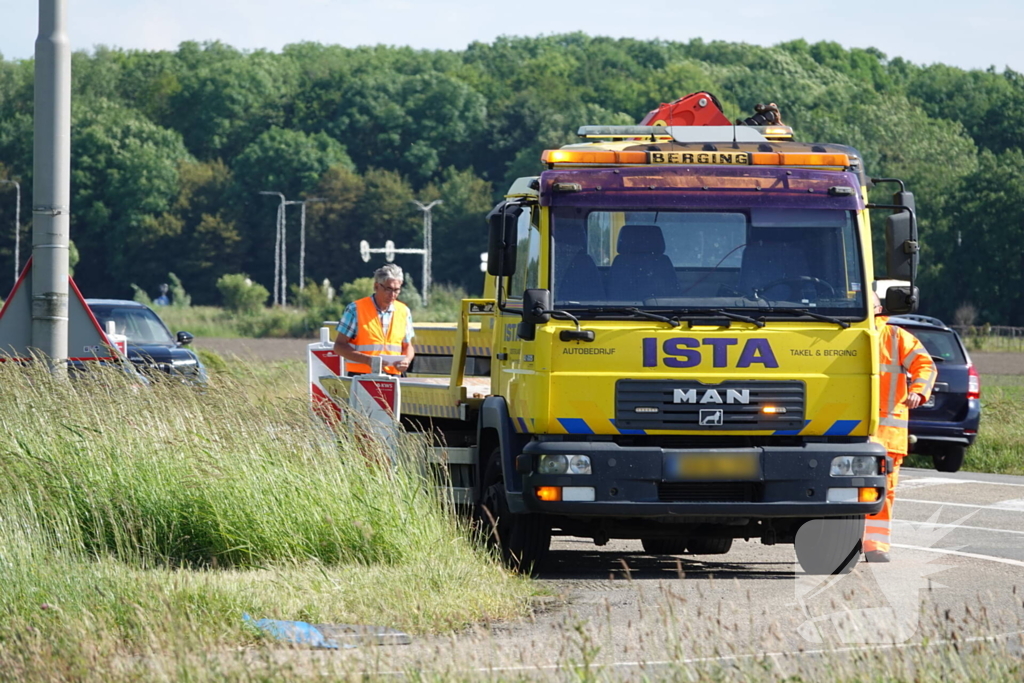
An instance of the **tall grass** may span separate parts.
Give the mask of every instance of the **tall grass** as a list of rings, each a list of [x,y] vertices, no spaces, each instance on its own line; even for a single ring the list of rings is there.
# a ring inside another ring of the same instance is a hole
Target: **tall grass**
[[[162,652],[243,644],[254,639],[242,626],[241,613],[318,622],[382,623],[421,632],[451,629],[480,619],[505,618],[520,613],[531,588],[523,581],[510,576],[477,547],[419,474],[414,443],[405,444],[399,467],[389,467],[383,451],[364,440],[338,438],[311,419],[302,397],[278,398],[274,387],[258,387],[267,378],[218,374],[205,392],[170,382],[139,389],[117,371],[98,371],[68,383],[55,380],[39,369],[0,364],[0,399],[7,408],[0,418],[0,679],[16,672],[27,678],[99,677],[95,665],[116,654]]]

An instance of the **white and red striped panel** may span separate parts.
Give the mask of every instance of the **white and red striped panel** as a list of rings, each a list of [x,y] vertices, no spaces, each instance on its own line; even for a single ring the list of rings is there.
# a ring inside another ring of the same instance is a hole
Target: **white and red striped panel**
[[[343,360],[333,350],[333,343],[318,342],[308,345],[308,357],[307,362],[310,393],[310,404],[315,414],[319,416],[330,424],[335,424],[340,420],[341,412],[339,405],[334,402],[324,388],[320,381],[321,377],[332,375],[341,376]]]

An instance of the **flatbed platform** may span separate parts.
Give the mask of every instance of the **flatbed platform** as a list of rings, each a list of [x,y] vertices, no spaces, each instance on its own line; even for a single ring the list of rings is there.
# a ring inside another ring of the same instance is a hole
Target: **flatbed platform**
[[[400,379],[401,403],[401,415],[461,419],[465,417],[461,406],[478,407],[491,392],[491,380],[487,377],[465,377],[457,392],[452,392],[449,377],[406,377]],[[341,404],[347,403],[350,395],[352,377],[340,377],[329,375],[320,377],[319,380],[325,391],[334,399]]]

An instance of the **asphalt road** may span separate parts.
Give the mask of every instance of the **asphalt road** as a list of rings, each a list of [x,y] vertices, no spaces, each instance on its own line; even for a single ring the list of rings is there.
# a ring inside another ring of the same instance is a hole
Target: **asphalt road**
[[[738,541],[728,555],[661,557],[645,555],[638,541],[613,541],[603,548],[581,539],[556,539],[548,567],[535,581],[551,596],[531,620],[485,625],[453,637],[416,639],[410,646],[362,647],[337,653],[310,653],[310,659],[344,657],[348,666],[375,673],[428,670],[448,675],[501,674],[511,677],[560,676],[567,664],[594,663],[613,678],[628,679],[657,672],[659,677],[680,663],[755,662],[765,656],[779,674],[816,677],[809,667],[824,666],[821,650],[855,653],[870,649],[907,654],[925,640],[995,638],[1019,654],[1024,622],[1024,477],[965,473],[947,474],[906,468],[898,488],[892,564],[859,564],[848,576],[810,577],[798,569],[792,545],[764,546],[756,541]]]

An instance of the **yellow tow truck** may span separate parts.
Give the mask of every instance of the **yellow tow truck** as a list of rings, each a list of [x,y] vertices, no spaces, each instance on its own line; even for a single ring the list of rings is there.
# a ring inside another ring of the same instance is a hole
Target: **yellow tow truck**
[[[887,209],[887,277],[910,281],[910,286],[889,288],[885,303],[890,313],[908,312],[916,306],[917,239],[913,197],[898,180],[868,178],[856,150],[839,144],[793,142],[791,129],[780,125],[675,125],[660,119],[651,126],[582,126],[580,143],[544,152],[542,174],[517,180],[488,218],[489,241],[485,297],[465,300],[457,324],[417,324],[417,357],[409,377],[401,379],[400,419],[405,428],[434,435],[434,466],[446,468],[455,502],[476,508],[513,566],[532,566],[544,558],[553,534],[590,538],[600,545],[612,538],[640,539],[648,553],[714,555],[727,553],[735,540],[759,538],[765,544],[796,543],[797,559],[808,573],[846,572],[859,560],[864,515],[879,511],[885,494],[886,451],[868,439],[877,426],[878,341],[870,292],[874,277],[868,208]],[[868,205],[867,188],[881,182],[900,183],[891,204]],[[348,397],[347,377],[324,376],[321,385],[339,403]]]

